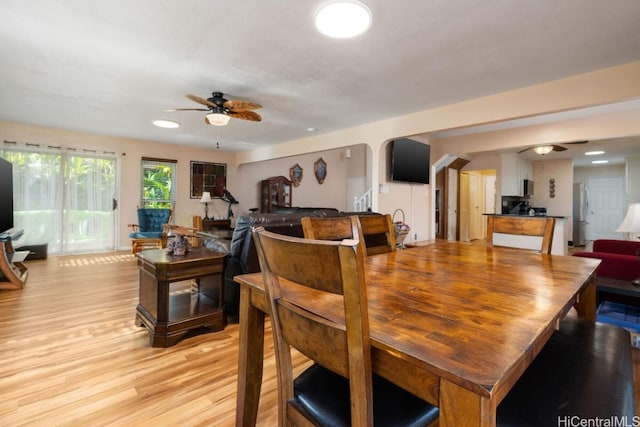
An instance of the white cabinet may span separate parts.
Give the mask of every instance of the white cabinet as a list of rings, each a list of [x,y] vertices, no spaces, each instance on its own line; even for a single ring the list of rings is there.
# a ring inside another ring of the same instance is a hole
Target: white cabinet
[[[519,157],[514,153],[501,154],[501,191],[503,196],[523,196],[523,181],[526,179],[532,180],[533,176],[533,169],[531,163]]]

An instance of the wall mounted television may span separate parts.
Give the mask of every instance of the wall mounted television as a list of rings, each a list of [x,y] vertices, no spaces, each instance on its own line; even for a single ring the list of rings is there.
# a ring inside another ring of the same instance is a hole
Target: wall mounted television
[[[4,159],[0,158],[0,233],[2,233],[13,228],[14,227],[13,208],[13,187],[12,164]]]
[[[392,141],[391,156],[391,180],[395,181],[425,184],[429,184],[430,176],[430,145],[422,143],[406,138],[400,138]]]

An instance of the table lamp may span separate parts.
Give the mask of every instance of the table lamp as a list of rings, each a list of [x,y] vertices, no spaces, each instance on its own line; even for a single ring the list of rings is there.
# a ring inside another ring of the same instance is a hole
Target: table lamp
[[[209,219],[208,214],[208,203],[212,201],[210,194],[210,192],[203,192],[199,203],[203,203],[205,205],[204,208],[205,215],[203,219],[208,220]]]
[[[629,205],[625,218],[622,223],[618,228],[616,232],[628,233],[629,240],[631,240],[630,234],[640,234],[640,203],[633,203]],[[631,282],[636,286],[640,286],[640,278],[636,279]],[[639,258],[640,263],[640,253],[635,253]]]

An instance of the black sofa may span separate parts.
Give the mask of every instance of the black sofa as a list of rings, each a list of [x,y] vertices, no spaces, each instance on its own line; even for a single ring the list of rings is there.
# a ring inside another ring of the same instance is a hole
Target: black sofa
[[[238,216],[235,226],[228,254],[225,261],[224,274],[224,287],[225,309],[228,322],[237,322],[239,318],[239,301],[240,289],[238,284],[233,281],[234,276],[241,274],[260,272],[258,259],[251,233],[253,228],[260,226],[269,231],[285,235],[297,237],[303,237],[301,218],[306,217],[330,217],[354,215],[376,214],[371,212],[342,212],[332,208],[318,208],[294,207],[292,208],[278,208],[277,213],[254,213]]]

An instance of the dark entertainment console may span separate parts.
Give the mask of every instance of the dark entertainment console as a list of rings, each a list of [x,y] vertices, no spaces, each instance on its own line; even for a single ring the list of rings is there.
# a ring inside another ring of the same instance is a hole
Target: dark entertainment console
[[[23,289],[27,278],[27,267],[22,263],[29,254],[29,251],[15,251],[12,244],[12,240],[16,240],[23,234],[23,230],[9,230],[0,234],[0,290],[10,290]]]

